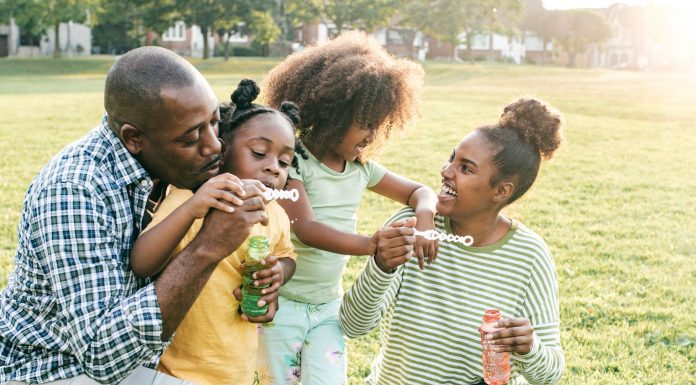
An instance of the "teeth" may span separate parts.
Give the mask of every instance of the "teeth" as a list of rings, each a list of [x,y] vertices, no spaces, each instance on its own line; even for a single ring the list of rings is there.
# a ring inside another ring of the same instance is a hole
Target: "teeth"
[[[452,189],[445,185],[442,185],[442,187],[441,192],[445,194],[451,195],[455,197],[459,195]]]

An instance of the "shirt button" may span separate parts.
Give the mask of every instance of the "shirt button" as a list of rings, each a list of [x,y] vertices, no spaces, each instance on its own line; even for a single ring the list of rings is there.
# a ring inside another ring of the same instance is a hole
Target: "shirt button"
[[[141,186],[146,188],[149,187],[149,182],[146,180],[141,180],[141,183],[140,181]]]

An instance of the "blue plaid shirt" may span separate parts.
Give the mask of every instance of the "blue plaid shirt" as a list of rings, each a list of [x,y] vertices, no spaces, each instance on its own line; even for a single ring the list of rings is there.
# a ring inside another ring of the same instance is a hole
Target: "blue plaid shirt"
[[[14,270],[5,289],[0,294],[0,385],[11,380],[39,383],[86,374],[102,384],[117,384],[138,366],[153,366],[167,343],[160,341],[162,326],[161,315],[153,284],[136,277],[130,267],[129,256],[134,240],[139,233],[152,183],[147,173],[110,130],[105,116],[100,125],[81,140],[68,146],[45,166],[31,184],[26,195],[18,228],[18,243]]]

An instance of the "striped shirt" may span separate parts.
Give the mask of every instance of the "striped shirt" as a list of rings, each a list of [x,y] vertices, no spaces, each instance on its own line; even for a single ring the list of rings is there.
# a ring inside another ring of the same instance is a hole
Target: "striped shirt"
[[[14,262],[15,268],[6,287],[0,294],[0,385],[12,380],[33,383],[41,383],[85,374],[101,383],[116,384],[139,366],[154,362],[167,344],[161,342],[162,322],[159,306],[153,285],[135,276],[130,267],[129,256],[134,239],[140,231],[152,182],[144,168],[131,155],[110,129],[105,116],[100,125],[81,140],[67,147],[45,166],[31,184],[25,198],[18,230],[18,244]]]
[[[414,384],[460,385],[478,383],[483,378],[479,330],[485,309],[500,309],[504,317],[523,317],[529,319],[534,331],[532,351],[525,355],[511,354],[512,374],[510,384],[554,384],[560,379],[564,365],[564,355],[560,344],[559,323],[558,288],[554,262],[543,239],[522,225],[513,222],[512,227],[500,242],[484,247],[470,247],[440,240],[438,259],[421,273],[415,257],[389,274],[380,271],[372,257],[351,289],[345,294],[339,316],[341,328],[351,338],[363,335],[380,325],[380,350],[366,383],[379,385]],[[452,234],[449,218],[436,215],[436,230]],[[413,216],[413,210],[406,208],[396,213],[389,223]]]

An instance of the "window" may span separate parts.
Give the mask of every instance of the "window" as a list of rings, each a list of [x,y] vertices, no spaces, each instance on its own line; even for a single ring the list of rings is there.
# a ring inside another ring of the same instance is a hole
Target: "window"
[[[164,33],[162,37],[163,41],[186,41],[186,24],[182,21],[178,21]]]
[[[403,36],[401,31],[400,30],[388,29],[387,32],[387,44],[397,44],[399,45],[404,44],[404,36]]]

